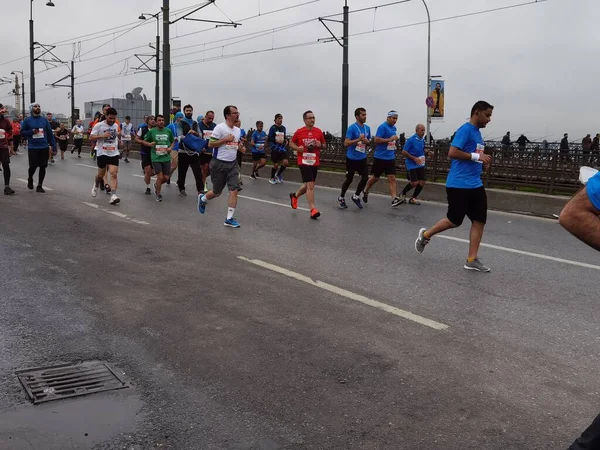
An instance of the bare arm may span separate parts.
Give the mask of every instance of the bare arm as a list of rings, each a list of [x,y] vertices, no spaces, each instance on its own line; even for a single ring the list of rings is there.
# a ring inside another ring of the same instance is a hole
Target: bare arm
[[[290,140],[289,145],[289,147],[293,150],[298,152],[302,152],[304,148],[297,145],[292,141],[294,140]]]
[[[588,197],[585,187],[568,203],[562,211],[559,218],[559,223],[568,231],[580,240],[600,252],[600,211],[593,206]]]

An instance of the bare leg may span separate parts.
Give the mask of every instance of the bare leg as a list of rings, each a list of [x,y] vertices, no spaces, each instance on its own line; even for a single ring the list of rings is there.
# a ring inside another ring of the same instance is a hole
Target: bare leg
[[[395,175],[389,175],[387,176],[389,183],[389,189],[392,200],[396,197],[397,193],[396,179]]]
[[[110,181],[111,191],[116,192],[118,188],[118,177],[117,179],[118,173],[118,166],[114,166],[110,165],[112,166],[108,166],[108,168],[110,175]]]
[[[469,249],[469,253],[468,257],[470,261],[477,258],[478,252],[482,238],[485,224],[477,221],[473,221],[470,231]]]
[[[144,169],[144,180],[146,184],[146,185],[150,185],[151,182],[152,170],[151,166],[146,166]]]
[[[374,177],[376,176],[372,175],[367,182],[367,184],[364,190],[364,192],[368,193],[371,188],[379,179],[379,177]]]
[[[238,191],[236,190],[234,190],[229,192],[228,203],[228,207],[232,208],[236,208],[238,199]]]
[[[309,207],[311,210],[316,208],[315,205],[315,201],[314,180],[313,182],[309,182],[305,184],[306,188],[306,194],[307,200],[309,204]]]
[[[448,219],[444,218],[436,224],[425,232],[425,236],[428,240],[436,234],[443,232],[449,229],[455,228],[458,226],[454,224]]]
[[[102,183],[104,178],[106,174],[106,168],[98,168],[98,170],[97,174],[95,178],[95,185],[98,186],[99,186],[100,183]]]
[[[299,198],[307,192],[307,183],[303,183],[297,191],[296,194],[296,198]]]
[[[160,195],[161,194],[161,190],[162,184],[166,181],[163,173],[161,172],[156,174],[156,195]]]

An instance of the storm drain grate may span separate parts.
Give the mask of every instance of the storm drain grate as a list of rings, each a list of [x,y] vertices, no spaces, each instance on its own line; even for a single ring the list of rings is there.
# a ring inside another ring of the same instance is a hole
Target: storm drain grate
[[[104,362],[84,362],[75,365],[69,364],[21,370],[17,371],[16,375],[34,404],[106,391],[126,388],[130,386],[122,379]]]

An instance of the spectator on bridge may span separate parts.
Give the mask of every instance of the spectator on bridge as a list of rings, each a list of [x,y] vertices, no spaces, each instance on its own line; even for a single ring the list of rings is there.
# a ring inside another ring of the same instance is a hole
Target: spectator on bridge
[[[521,134],[519,138],[518,138],[516,142],[518,143],[519,149],[520,150],[522,151],[525,150],[527,142],[528,143],[530,143],[529,139],[523,134]]]
[[[399,146],[401,152],[404,148],[406,141],[405,133],[403,131],[399,136]]]
[[[597,133],[592,142],[591,151],[592,154],[590,160],[590,165],[592,165],[600,160],[600,133]]]
[[[582,143],[582,147],[583,153],[582,164],[586,165],[587,163],[588,165],[589,157],[592,145],[592,141],[591,134],[588,134],[583,138]]]
[[[508,130],[502,139],[501,143],[503,149],[508,148],[511,146],[510,130],[509,132]]]
[[[560,160],[570,160],[569,155],[568,157],[569,151],[568,133],[565,133],[563,138],[560,143]]]

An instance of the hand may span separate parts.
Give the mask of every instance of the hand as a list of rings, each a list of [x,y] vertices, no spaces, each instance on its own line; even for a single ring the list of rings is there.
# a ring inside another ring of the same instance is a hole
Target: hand
[[[488,170],[486,169],[490,166],[491,162],[492,159],[490,155],[482,154],[481,154],[479,159],[483,164],[485,169]]]
[[[9,150],[9,154],[10,156],[14,156],[15,154],[14,149],[10,148]]]
[[[169,148],[166,150],[169,155],[172,151],[172,150],[173,149]]]
[[[365,136],[362,132],[359,136],[359,141],[363,141],[365,137]]]
[[[103,139],[107,139],[111,137],[111,133],[110,132],[106,132],[99,136],[99,137]]]
[[[395,136],[390,137],[388,142],[393,142],[397,140],[398,140],[398,136],[394,135]]]
[[[315,143],[315,147],[320,149],[324,146],[323,145],[320,141],[316,141]]]
[[[232,134],[228,134],[226,137],[225,135],[224,142],[233,142],[235,140],[235,136]]]
[[[243,153],[246,153],[246,149],[243,143],[241,141],[238,146],[239,151]]]
[[[39,130],[38,128],[35,128],[32,130],[33,134],[38,134]]]
[[[364,144],[368,144],[370,143],[369,139],[368,139],[364,137],[363,137],[362,141]]]
[[[188,132],[194,135],[199,136],[199,133],[193,130],[191,130]]]

